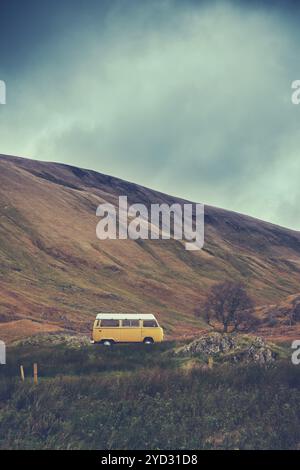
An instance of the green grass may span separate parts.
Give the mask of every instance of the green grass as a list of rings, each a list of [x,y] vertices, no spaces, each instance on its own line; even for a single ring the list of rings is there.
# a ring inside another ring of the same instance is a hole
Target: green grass
[[[20,346],[8,350],[8,365],[0,367],[0,448],[29,449],[125,449],[288,449],[296,448],[300,443],[300,368],[292,365],[287,361],[281,361],[267,368],[256,365],[244,366],[217,365],[212,371],[200,367],[187,369],[183,362],[172,357],[168,352],[176,345],[167,343],[150,347],[128,345],[116,346],[110,350],[98,345],[75,350],[60,346]],[[32,364],[36,361],[39,365],[40,379],[38,386],[33,385],[31,375]],[[27,378],[25,383],[21,383],[18,375],[20,362],[24,365]]]

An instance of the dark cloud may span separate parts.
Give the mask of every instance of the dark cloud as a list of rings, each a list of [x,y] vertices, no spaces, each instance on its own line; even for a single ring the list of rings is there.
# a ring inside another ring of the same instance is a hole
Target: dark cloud
[[[31,41],[41,34],[42,44],[18,79],[13,75],[8,84],[10,99],[5,108],[0,108],[0,124],[1,152],[24,155],[47,160],[61,161],[91,168],[156,188],[176,195],[241,211],[299,229],[300,223],[297,219],[298,176],[300,168],[297,139],[300,115],[300,108],[291,104],[291,82],[299,76],[295,59],[299,36],[292,13],[292,2],[283,5],[279,2],[272,8],[268,2],[250,7],[244,2],[177,2],[173,1],[133,2],[98,2],[82,9],[74,1],[68,24],[61,19],[68,17],[72,3],[65,1],[63,5],[60,20],[53,18],[53,7],[49,7],[49,20],[43,33],[38,28],[32,33]]]

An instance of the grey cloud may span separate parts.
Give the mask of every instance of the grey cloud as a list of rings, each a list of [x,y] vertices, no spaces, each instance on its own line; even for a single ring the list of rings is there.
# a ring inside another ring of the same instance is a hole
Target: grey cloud
[[[91,32],[78,28],[69,37],[59,38],[62,49],[57,53],[56,44],[49,46],[44,63],[40,63],[25,77],[17,95],[19,99],[0,116],[2,152],[32,156],[46,160],[62,161],[88,167],[180,196],[240,211],[284,225],[299,229],[300,221],[296,219],[299,165],[297,137],[300,113],[290,102],[290,83],[296,78],[292,50],[296,47],[297,31],[275,12],[233,6],[228,2],[171,8],[171,2],[149,3],[122,18],[117,8],[107,17],[103,30]]]

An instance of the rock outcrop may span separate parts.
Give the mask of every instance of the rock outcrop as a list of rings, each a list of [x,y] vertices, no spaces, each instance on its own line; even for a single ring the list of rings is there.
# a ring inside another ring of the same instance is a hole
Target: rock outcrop
[[[90,346],[90,340],[88,336],[82,335],[60,334],[39,334],[34,336],[33,336],[14,342],[15,346],[19,345],[24,346],[31,345],[29,346],[36,345],[41,345],[45,346],[49,345],[53,345],[57,346],[62,345],[72,349],[79,349],[83,347]]]
[[[266,343],[264,339],[256,336],[232,334],[209,333],[182,347],[175,350],[174,355],[181,357],[201,357],[206,360],[208,357],[212,357],[218,360],[233,362],[253,362],[261,364],[271,363],[276,359],[277,353],[273,351],[272,347]]]

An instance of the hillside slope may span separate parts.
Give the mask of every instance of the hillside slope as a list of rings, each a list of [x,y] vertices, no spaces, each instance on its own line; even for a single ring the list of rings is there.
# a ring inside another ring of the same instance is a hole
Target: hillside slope
[[[60,329],[88,331],[95,313],[101,311],[139,311],[156,313],[170,335],[192,334],[201,324],[193,315],[194,307],[214,282],[230,278],[244,280],[258,305],[276,303],[289,295],[299,293],[300,265],[300,233],[286,229],[240,214],[207,206],[205,210],[205,245],[203,250],[196,252],[186,251],[182,243],[174,240],[132,241],[98,241],[95,232],[97,222],[96,209],[99,203],[106,201],[116,205],[118,195],[127,195],[130,203],[172,203],[185,201],[106,175],[61,164],[40,162],[16,157],[0,156],[0,336],[8,340],[40,331],[52,331]]]

